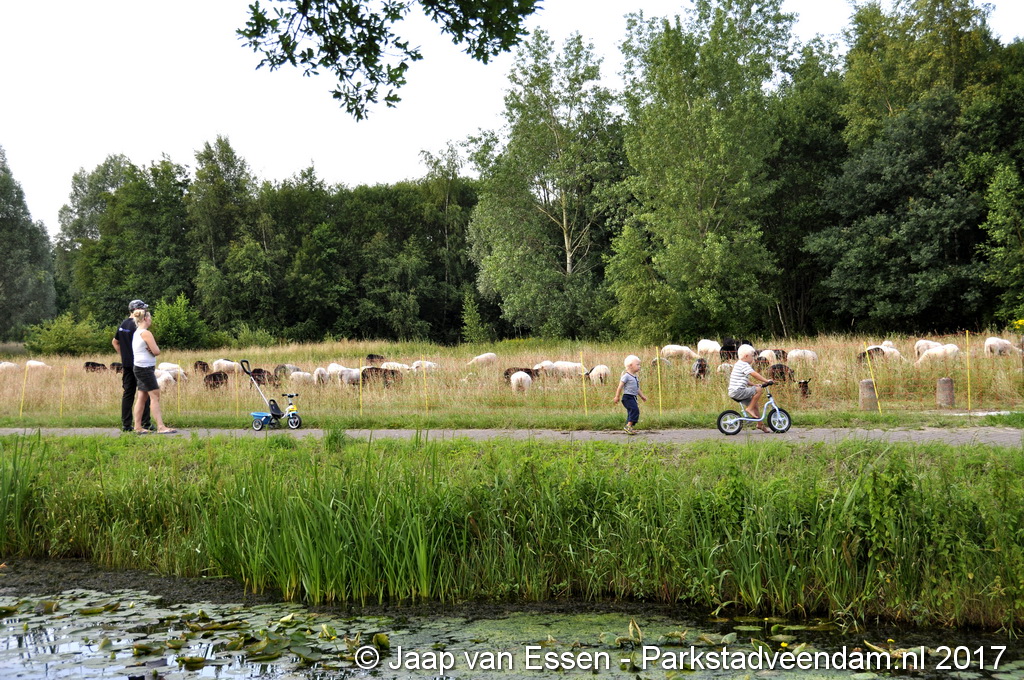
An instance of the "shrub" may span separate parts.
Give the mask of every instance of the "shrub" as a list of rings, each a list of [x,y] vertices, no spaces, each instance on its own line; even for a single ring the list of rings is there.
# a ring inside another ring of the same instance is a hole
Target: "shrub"
[[[197,310],[191,306],[187,297],[180,293],[174,301],[169,302],[165,299],[160,300],[153,309],[154,333],[161,347],[176,349],[199,349],[207,346],[209,331],[207,324],[201,319]]]
[[[235,348],[256,347],[267,347],[275,345],[277,342],[276,338],[266,330],[258,328],[251,328],[247,323],[242,323],[237,327],[236,336],[232,343]]]
[[[40,355],[76,355],[91,354],[109,350],[113,332],[107,332],[89,315],[77,323],[70,311],[56,318],[28,328],[28,335],[24,346],[30,353]]]

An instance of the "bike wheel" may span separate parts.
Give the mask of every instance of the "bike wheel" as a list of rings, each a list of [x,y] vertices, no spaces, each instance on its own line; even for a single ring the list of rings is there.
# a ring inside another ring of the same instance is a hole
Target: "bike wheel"
[[[729,410],[721,413],[718,418],[717,422],[717,426],[720,432],[727,435],[734,435],[740,432],[742,428],[742,416],[737,412]]]
[[[776,408],[767,418],[768,424],[771,429],[778,433],[783,433],[789,430],[792,423],[790,415],[784,409]]]
[[[252,429],[256,431],[261,431],[264,426],[263,420],[259,418],[255,418],[252,422]]]
[[[288,415],[287,422],[288,427],[293,430],[301,427],[302,423],[301,417],[297,413],[293,413]]]

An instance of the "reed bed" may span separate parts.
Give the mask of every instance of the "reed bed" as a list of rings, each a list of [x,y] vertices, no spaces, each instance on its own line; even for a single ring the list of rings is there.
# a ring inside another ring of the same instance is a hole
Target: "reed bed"
[[[293,363],[308,371],[335,362],[351,367],[361,366],[369,352],[409,364],[421,358],[440,364],[440,369],[427,375],[408,373],[401,384],[388,389],[372,384],[363,388],[336,384],[294,387],[305,424],[312,427],[542,427],[592,429],[621,427],[621,408],[610,403],[625,355],[635,353],[643,358],[642,386],[650,399],[642,410],[645,427],[708,427],[719,411],[736,406],[726,396],[727,374],[716,373],[717,358],[711,360],[707,380],[694,380],[689,360],[676,360],[659,368],[650,364],[658,349],[619,343],[587,345],[514,339],[490,346],[445,347],[420,343],[341,342],[256,348],[229,352],[168,352],[160,358],[189,369],[198,358],[210,362],[217,358],[249,359],[253,366],[272,370],[279,363]],[[957,411],[1024,410],[1024,373],[1020,356],[983,357],[983,335],[971,336],[970,346],[962,335],[937,337],[939,341],[956,343],[971,355],[920,367],[913,365],[913,338],[893,338],[906,361],[857,362],[856,354],[879,339],[832,336],[788,340],[762,339],[758,347],[812,348],[820,355],[815,364],[791,363],[797,379],[810,378],[810,397],[802,398],[793,384],[777,387],[776,398],[804,424],[950,424],[935,404],[937,379],[950,376],[955,383]],[[120,378],[112,373],[85,373],[84,360],[110,361],[111,355],[79,358],[43,357],[51,369],[0,371],[0,425],[116,425],[119,416]],[[248,413],[264,406],[243,375],[232,376],[226,388],[206,390],[199,373],[163,392],[164,414],[173,426],[245,427]],[[611,384],[593,385],[587,380],[540,378],[526,394],[513,392],[501,375],[507,367],[531,367],[544,359],[581,361],[588,367],[604,363],[612,368]],[[868,413],[858,410],[858,382],[874,377],[882,412]],[[470,357],[493,349],[499,355],[499,363],[486,367],[466,366]],[[271,393],[287,392],[287,384]]]
[[[872,617],[923,624],[1018,629],[1024,622],[1024,453],[1019,449],[937,446],[913,447],[864,442],[800,445],[774,440],[749,446],[710,442],[685,446],[554,444],[508,441],[355,441],[334,430],[320,442],[277,435],[264,440],[156,440],[88,438],[0,438],[0,554],[84,558],[110,566],[155,569],[165,573],[234,577],[252,590],[279,589],[285,598],[321,602],[459,601],[476,599],[633,598],[792,616],[826,615],[841,620],[862,621]]]

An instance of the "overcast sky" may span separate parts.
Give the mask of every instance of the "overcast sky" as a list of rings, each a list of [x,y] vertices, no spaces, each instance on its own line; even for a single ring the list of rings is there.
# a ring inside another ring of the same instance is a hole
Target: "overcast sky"
[[[0,0],[0,141],[15,179],[22,185],[33,219],[44,221],[52,236],[58,232],[57,210],[68,200],[72,175],[81,168],[91,170],[111,154],[124,154],[139,166],[167,157],[193,168],[195,150],[224,134],[260,180],[283,180],[312,165],[324,182],[349,185],[389,183],[424,175],[418,152],[443,150],[448,141],[459,141],[478,130],[500,127],[503,93],[512,57],[506,54],[485,66],[464,55],[415,10],[400,31],[422,47],[425,59],[412,65],[398,109],[375,108],[368,120],[356,123],[330,97],[330,76],[303,78],[298,69],[254,70],[259,58],[239,42],[233,31],[244,24],[249,0],[94,0],[50,0],[44,1]],[[546,29],[559,45],[574,30],[593,42],[609,84],[617,88],[622,61],[617,47],[625,36],[625,13],[641,10],[649,17],[681,15],[690,3],[683,0],[544,0],[527,27]],[[803,41],[819,33],[838,39],[852,12],[850,0],[784,0],[784,9],[797,14],[796,36]],[[996,0],[989,24],[1005,43],[1017,37],[1024,26],[1024,1]]]

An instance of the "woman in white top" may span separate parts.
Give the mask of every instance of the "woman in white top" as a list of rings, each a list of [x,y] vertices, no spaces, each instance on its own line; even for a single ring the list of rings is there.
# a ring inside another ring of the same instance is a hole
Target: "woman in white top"
[[[133,311],[132,316],[136,323],[137,329],[132,337],[132,346],[134,354],[134,372],[138,386],[133,415],[134,431],[139,434],[148,434],[148,430],[142,427],[142,416],[147,400],[150,404],[151,416],[156,423],[158,434],[171,434],[177,431],[164,425],[160,404],[160,389],[155,374],[156,356],[160,355],[160,350],[149,328],[152,324],[152,316],[146,308]]]

